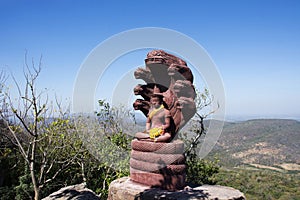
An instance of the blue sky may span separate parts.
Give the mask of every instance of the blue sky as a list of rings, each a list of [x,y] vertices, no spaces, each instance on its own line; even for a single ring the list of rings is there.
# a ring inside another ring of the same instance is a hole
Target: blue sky
[[[39,88],[48,88],[62,98],[71,100],[74,82],[80,66],[92,50],[107,38],[119,33],[130,29],[146,27],[158,27],[171,29],[182,33],[192,38],[206,50],[216,65],[223,80],[226,97],[226,112],[228,116],[238,116],[294,118],[300,118],[299,106],[300,96],[300,2],[296,0],[284,0],[280,1],[272,0],[200,1],[141,1],[51,0],[36,1],[2,0],[0,4],[0,26],[1,30],[0,45],[0,67],[14,74],[16,78],[22,82],[22,72],[24,64],[24,54],[27,49],[29,59],[34,58],[37,62],[41,54],[43,66],[39,84]],[[117,67],[130,69],[143,64],[144,52],[142,51],[127,57],[126,63],[116,62]],[[102,91],[99,98],[103,95],[108,93]]]

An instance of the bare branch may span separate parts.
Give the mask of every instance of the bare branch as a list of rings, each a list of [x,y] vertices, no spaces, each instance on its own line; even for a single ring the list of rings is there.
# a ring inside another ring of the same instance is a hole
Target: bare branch
[[[2,90],[3,87],[5,82],[7,81],[8,77],[4,71],[2,70],[1,69],[0,76],[0,86]]]
[[[78,163],[81,167],[81,172],[83,173],[81,173],[83,180],[83,181],[85,184],[87,180],[85,175],[85,171],[84,162],[80,161],[82,162],[78,162]]]
[[[44,178],[44,173],[47,162],[47,155],[46,151],[42,151],[42,161],[40,171],[40,175],[38,180],[39,184],[39,186],[42,182],[43,176]]]
[[[63,166],[60,166],[62,167],[58,169],[52,177],[44,181],[45,182],[41,184],[40,187],[40,188],[44,187],[44,185],[52,181],[63,171],[71,164],[72,164],[79,154],[81,152],[77,152],[70,160],[67,160],[65,161]],[[53,166],[53,164],[50,165]]]
[[[9,130],[12,134],[14,138],[17,143],[20,150],[21,154],[24,158],[27,163],[29,162],[28,157],[28,156],[25,151],[22,144],[21,143],[18,137],[17,137],[15,132],[12,128],[5,119],[6,126],[7,126]]]
[[[209,111],[208,113],[200,113],[206,108],[212,104],[213,103],[214,97],[211,95],[210,95],[208,90],[206,88],[203,93],[199,93],[198,91],[197,100],[197,106],[196,106],[198,111],[195,113],[195,117],[199,118],[198,119],[194,121],[196,121],[199,127],[200,128],[195,128],[197,129],[193,131],[197,134],[196,135],[192,140],[189,147],[185,152],[186,155],[189,156],[194,148],[199,144],[199,139],[200,141],[201,136],[206,134],[206,130],[204,124],[204,119],[205,119],[210,115],[214,113],[218,110],[220,106],[218,102],[217,104],[217,108],[214,109]]]
[[[31,136],[36,137],[37,135],[33,132],[31,131],[28,125],[23,117],[19,114],[18,114],[17,110],[16,112],[14,112],[16,117],[17,117],[25,129]]]
[[[19,85],[14,76],[12,74],[12,78],[17,88],[19,96],[23,96]]]

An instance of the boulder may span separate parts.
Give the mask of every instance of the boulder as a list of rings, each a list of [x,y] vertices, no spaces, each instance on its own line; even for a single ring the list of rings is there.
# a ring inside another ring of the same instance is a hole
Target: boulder
[[[189,187],[185,187],[183,190],[171,191],[164,190],[157,188],[152,188],[149,186],[144,185],[131,181],[129,177],[124,177],[111,182],[109,189],[108,200],[163,200],[173,200],[177,199],[184,200],[195,200],[199,199],[204,200],[244,200],[246,199],[243,193],[233,188],[224,186],[216,185],[205,185],[193,188]]]
[[[98,196],[91,190],[87,188],[86,188],[85,184],[76,184],[78,185],[69,186],[62,188],[59,190],[51,194],[47,197],[43,198],[42,200],[101,200],[99,196]]]

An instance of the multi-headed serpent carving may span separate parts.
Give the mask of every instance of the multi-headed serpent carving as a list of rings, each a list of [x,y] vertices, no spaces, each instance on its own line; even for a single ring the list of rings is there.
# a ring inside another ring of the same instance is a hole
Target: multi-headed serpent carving
[[[147,54],[147,58],[145,60],[146,67],[137,69],[134,74],[136,79],[142,79],[147,83],[143,85],[139,84],[134,89],[134,95],[141,95],[144,99],[137,99],[133,104],[134,108],[143,112],[145,116],[147,116],[150,108],[150,98],[155,93],[154,88],[158,88],[163,98],[163,103],[165,108],[170,111],[171,119],[170,131],[172,134],[172,138],[174,138],[179,129],[183,127],[194,115],[196,111],[196,108],[194,100],[196,95],[193,83],[193,74],[185,61],[162,50],[153,50]]]

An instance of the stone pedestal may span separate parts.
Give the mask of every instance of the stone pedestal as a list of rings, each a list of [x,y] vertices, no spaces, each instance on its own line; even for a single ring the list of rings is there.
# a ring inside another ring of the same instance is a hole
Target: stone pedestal
[[[182,190],[174,191],[163,190],[158,188],[152,188],[149,186],[144,185],[131,181],[129,177],[124,177],[111,182],[109,189],[108,200],[173,200],[177,199],[184,200],[198,200],[196,199],[203,200],[244,200],[246,199],[243,193],[238,190],[234,189],[234,188],[216,185],[205,185],[198,187],[194,188],[186,187]]]

